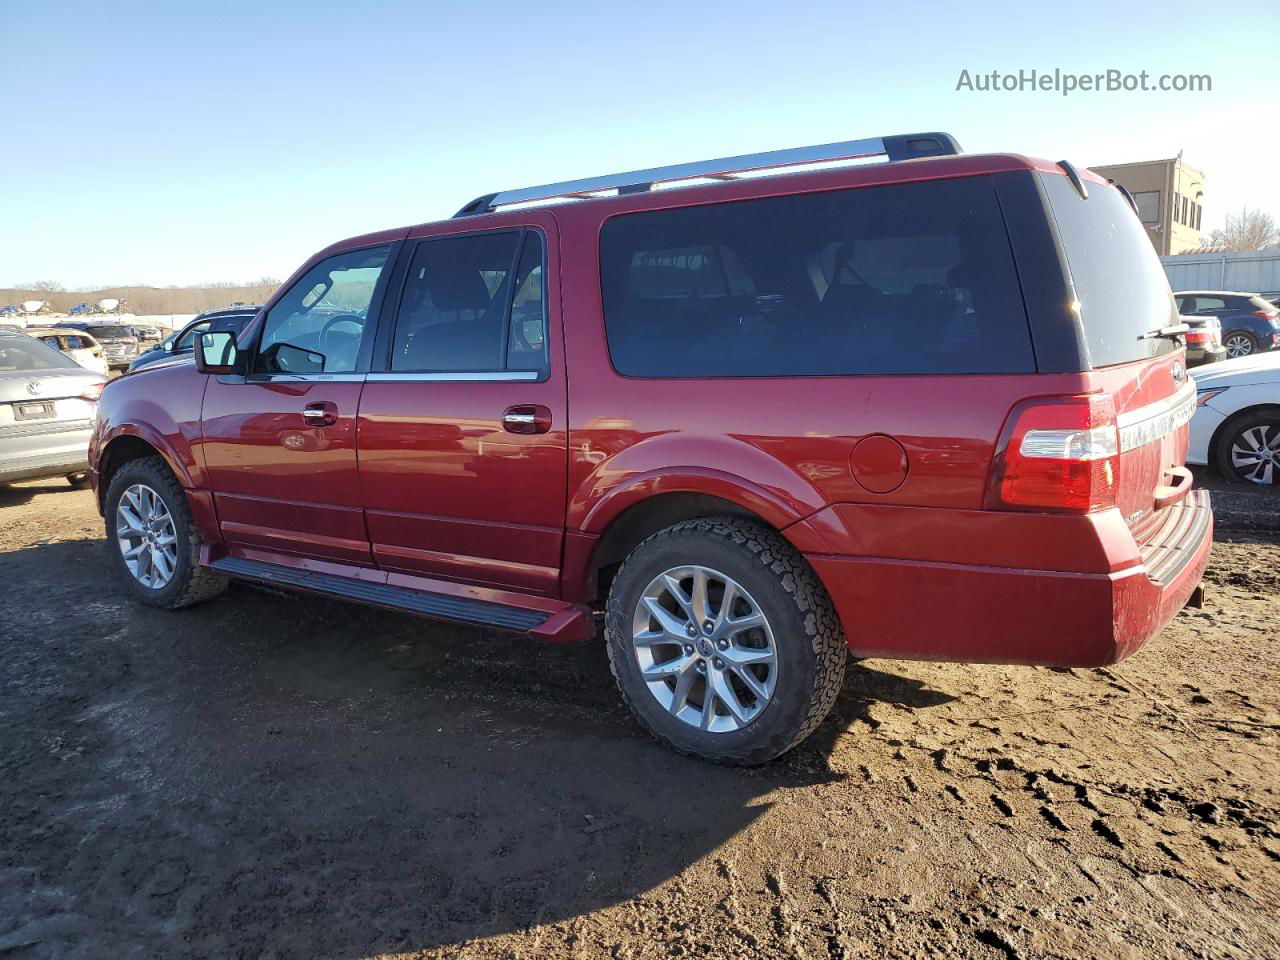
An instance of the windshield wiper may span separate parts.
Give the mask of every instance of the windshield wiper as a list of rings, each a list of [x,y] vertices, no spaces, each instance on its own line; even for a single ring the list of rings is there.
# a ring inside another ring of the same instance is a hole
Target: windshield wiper
[[[1145,340],[1161,338],[1175,339],[1189,332],[1191,328],[1185,324],[1175,324],[1146,332],[1138,336],[1138,340]]]

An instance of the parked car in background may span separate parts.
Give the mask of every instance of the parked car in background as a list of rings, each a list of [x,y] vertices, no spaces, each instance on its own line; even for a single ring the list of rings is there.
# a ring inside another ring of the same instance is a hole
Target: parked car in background
[[[594,610],[606,609],[604,639],[622,697],[653,736],[678,750],[729,763],[760,763],[785,751],[818,727],[840,691],[847,654],[1094,667],[1128,657],[1170,620],[1198,586],[1213,538],[1209,498],[1182,464],[1195,400],[1169,284],[1140,221],[1121,192],[1084,168],[1012,155],[962,156],[946,134],[920,134],[790,150],[483,195],[452,219],[343,240],[314,255],[240,333],[205,332],[191,363],[158,364],[112,382],[104,392],[91,455],[114,568],[139,601],[170,609],[215,597],[232,577],[559,640],[595,637]],[[786,166],[874,156],[888,161],[799,172]]]
[[[1187,461],[1193,464],[1216,466],[1227,480],[1265,485],[1280,484],[1280,352],[1269,352],[1199,367],[1193,374],[1197,390],[1197,411],[1192,421]]]
[[[61,352],[26,334],[0,332],[0,483],[63,476],[74,488],[88,485],[88,450],[97,404],[106,376],[83,368]]]
[[[140,354],[140,339],[137,332],[131,325],[91,323],[81,327],[103,346],[106,359],[110,368],[124,370]]]
[[[142,352],[129,366],[130,372],[165,360],[190,357],[199,336],[212,328],[239,333],[253,318],[259,309],[256,305],[209,311],[198,316],[181,329],[169,335],[166,339]]]
[[[26,335],[34,337],[49,346],[60,351],[80,365],[103,375],[109,374],[109,368],[103,347],[86,331],[53,327],[29,327],[23,331]]]
[[[1223,345],[1230,359],[1280,348],[1280,309],[1259,295],[1242,292],[1202,291],[1181,291],[1174,294],[1180,314],[1187,316],[1217,316],[1221,326]]]
[[[151,324],[132,324],[140,340],[146,342],[152,342],[161,340],[167,333],[161,328]]]
[[[1186,348],[1187,366],[1192,367],[1221,361],[1228,358],[1227,353],[1221,342],[1221,329],[1219,320],[1212,316],[1183,316],[1178,319],[1189,328],[1184,337]]]

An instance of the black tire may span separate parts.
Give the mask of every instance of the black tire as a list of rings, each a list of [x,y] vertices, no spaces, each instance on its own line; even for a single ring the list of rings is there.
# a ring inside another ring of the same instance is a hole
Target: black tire
[[[1256,467],[1238,467],[1233,461],[1232,450],[1238,445],[1252,449],[1251,438],[1245,438],[1246,434],[1262,428],[1261,434],[1254,432],[1253,437],[1264,441],[1264,448],[1270,451],[1280,451],[1280,412],[1270,410],[1246,415],[1228,422],[1220,431],[1216,442],[1215,459],[1224,478],[1232,482],[1262,485],[1280,483],[1280,453],[1270,464],[1270,480],[1262,478],[1266,476],[1265,465],[1261,460]],[[1258,474],[1257,479],[1249,474]]]
[[[228,581],[225,576],[198,563],[200,542],[184,490],[162,457],[158,455],[126,462],[112,476],[105,500],[106,535],[116,569],[126,587],[136,598],[149,605],[165,609],[178,609],[210,599],[224,592]],[[176,561],[172,578],[162,587],[154,590],[135,579],[125,563],[115,529],[119,501],[128,487],[139,483],[147,485],[160,497],[173,520],[176,539]]]
[[[1235,330],[1223,336],[1222,341],[1225,348],[1228,343],[1234,340],[1238,340],[1244,348],[1236,353],[1233,357],[1248,356],[1257,353],[1259,349],[1259,343],[1256,337],[1245,331]],[[1227,358],[1233,358],[1232,354],[1228,351]]]
[[[70,486],[74,489],[79,490],[88,488],[90,485],[90,475],[86,472],[69,474],[66,479]]]
[[[826,717],[841,690],[848,655],[844,633],[827,593],[800,554],[776,532],[755,522],[733,517],[712,517],[680,522],[651,536],[634,549],[616,573],[608,598],[605,629],[610,664],[624,701],[647,730],[668,748],[718,763],[748,765],[764,763],[787,751],[811,734]],[[733,578],[755,599],[771,626],[779,671],[774,693],[757,717],[737,730],[713,733],[699,729],[673,716],[657,701],[642,678],[631,636],[632,616],[648,584],[666,570],[686,564],[706,565]]]

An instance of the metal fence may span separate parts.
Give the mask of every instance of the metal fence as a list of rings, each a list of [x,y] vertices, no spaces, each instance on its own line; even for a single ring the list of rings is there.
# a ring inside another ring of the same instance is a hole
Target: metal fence
[[[1280,293],[1280,249],[1253,252],[1199,253],[1164,256],[1160,258],[1173,291],[1190,290],[1219,290],[1258,293],[1274,296]]]

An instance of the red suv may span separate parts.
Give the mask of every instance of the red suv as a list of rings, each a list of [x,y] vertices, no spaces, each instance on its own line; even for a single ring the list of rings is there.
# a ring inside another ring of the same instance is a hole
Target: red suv
[[[598,609],[621,694],[651,733],[676,749],[725,762],[763,762],[801,741],[824,717],[838,693],[847,654],[1069,666],[1107,665],[1132,653],[1186,602],[1201,578],[1211,541],[1211,505],[1183,465],[1195,393],[1185,371],[1176,312],[1164,274],[1126,194],[1084,169],[1011,155],[962,155],[946,134],[918,134],[791,150],[486,195],[449,220],[343,240],[308,260],[241,333],[206,333],[194,361],[148,368],[108,384],[101,401],[90,461],[116,564],[142,601],[171,609],[213,597],[234,577],[555,640],[593,638]]]

